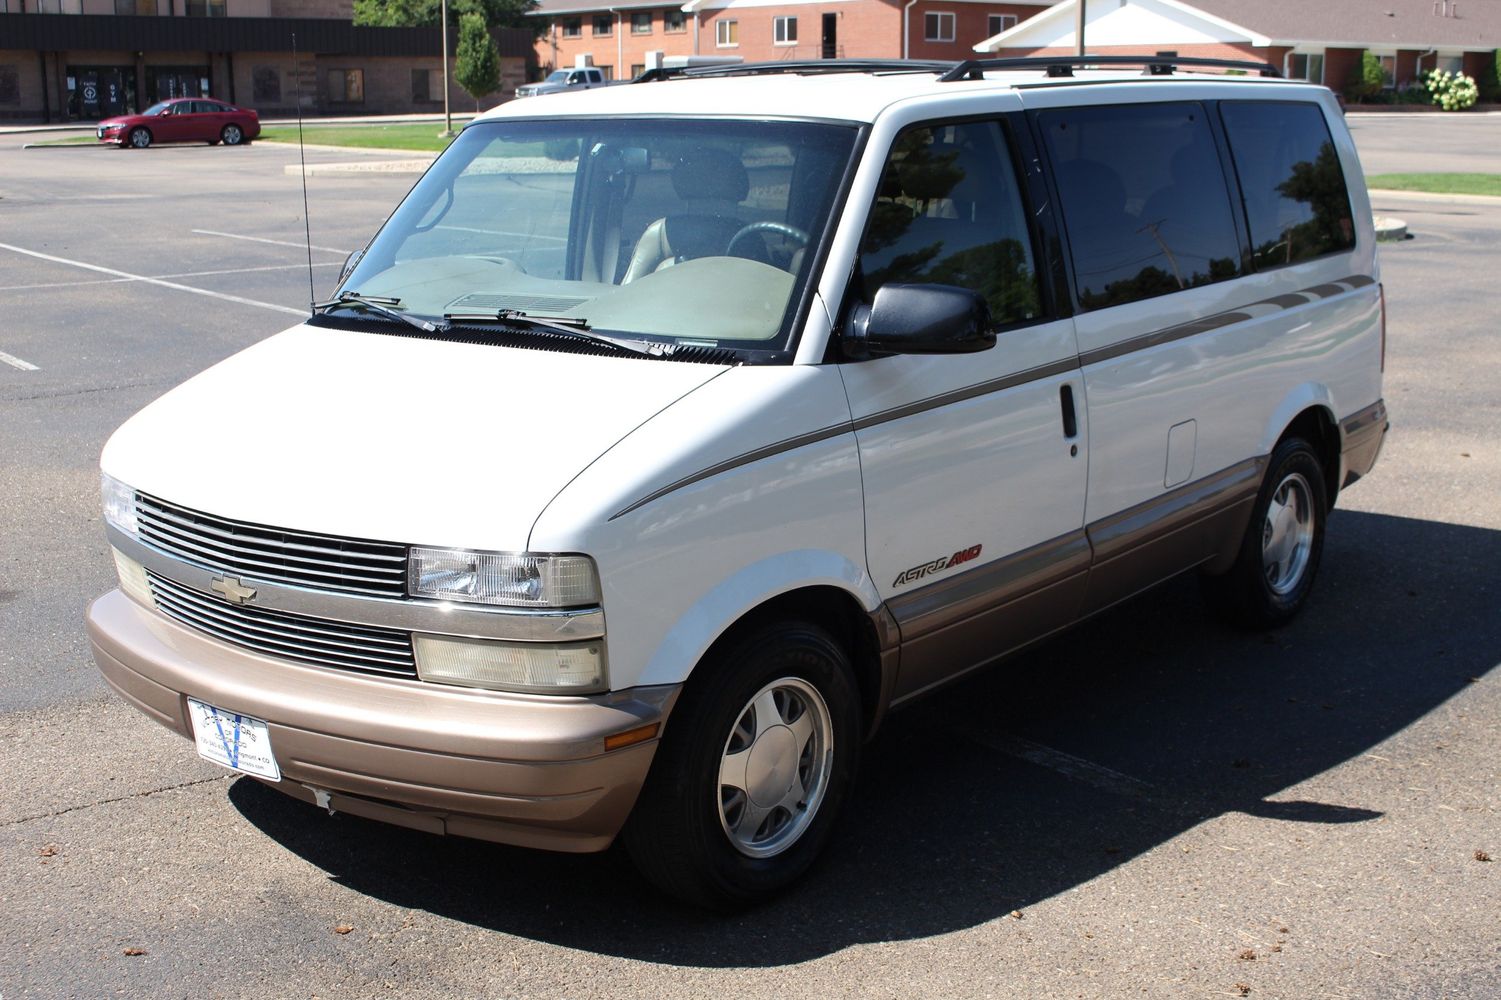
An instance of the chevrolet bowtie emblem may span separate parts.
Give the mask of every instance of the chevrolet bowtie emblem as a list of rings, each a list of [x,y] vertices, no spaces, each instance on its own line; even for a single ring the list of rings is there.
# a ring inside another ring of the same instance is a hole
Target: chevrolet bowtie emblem
[[[257,592],[255,588],[243,585],[236,577],[214,577],[211,582],[211,589],[219,593],[232,604],[239,605],[247,602],[254,598]]]

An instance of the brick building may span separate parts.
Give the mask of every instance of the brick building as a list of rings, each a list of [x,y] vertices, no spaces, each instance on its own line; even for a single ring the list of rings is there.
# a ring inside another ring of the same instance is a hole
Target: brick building
[[[1464,72],[1480,80],[1501,46],[1501,3],[1496,0],[1328,0],[1319,4],[1306,0],[1064,0],[1041,15],[978,43],[974,51],[987,56],[1074,54],[1077,2],[1086,3],[1085,43],[1089,54],[1140,54],[1170,51],[1178,55],[1257,60],[1274,64],[1288,77],[1311,80],[1340,90],[1360,67],[1362,51],[1371,51],[1382,63],[1389,89],[1405,89],[1434,67]]]
[[[583,57],[617,79],[637,75],[648,63],[647,52],[659,52],[666,56],[738,56],[747,62],[849,58],[964,59],[977,43],[1039,13],[1058,0],[804,0],[690,0],[679,5],[650,0],[543,0],[531,16],[547,19],[549,27],[536,45],[536,61],[541,69],[574,66]]]
[[[265,118],[295,113],[299,86],[305,115],[368,114],[441,111],[443,99],[440,36],[438,28],[365,28],[352,25],[352,0],[0,0],[0,120],[43,121],[93,120],[142,109],[163,98],[207,95],[254,108]],[[502,89],[482,103],[487,107],[513,95],[515,86],[525,81],[533,54],[531,32],[505,28],[494,33],[502,57]],[[470,110],[473,100],[450,80],[449,97],[454,109]]]

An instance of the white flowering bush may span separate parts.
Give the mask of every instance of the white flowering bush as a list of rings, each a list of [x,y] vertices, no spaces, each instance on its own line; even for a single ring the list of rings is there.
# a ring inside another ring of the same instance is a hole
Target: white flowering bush
[[[1426,74],[1424,85],[1434,103],[1446,111],[1460,111],[1469,109],[1475,105],[1479,95],[1478,86],[1472,77],[1439,69],[1435,69]]]

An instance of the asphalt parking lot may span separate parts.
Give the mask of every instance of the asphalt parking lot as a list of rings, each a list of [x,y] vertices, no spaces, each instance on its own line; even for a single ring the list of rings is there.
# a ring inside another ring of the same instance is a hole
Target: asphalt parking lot
[[[24,150],[19,136],[0,136],[0,686],[0,997],[559,997],[1495,997],[1501,980],[1500,884],[1501,795],[1501,401],[1494,384],[1501,357],[1493,284],[1501,270],[1501,202],[1377,195],[1376,212],[1406,218],[1414,237],[1381,253],[1390,320],[1386,392],[1394,428],[1376,472],[1340,497],[1313,603],[1293,625],[1270,636],[1234,633],[1205,619],[1192,578],[1171,582],[1014,661],[894,716],[869,748],[849,815],[826,861],[787,899],[728,920],[682,910],[653,896],[622,855],[558,856],[422,835],[316,811],[201,762],[183,742],[111,696],[92,665],[80,620],[87,601],[115,585],[99,518],[97,454],[110,431],[146,402],[205,367],[295,322],[309,296],[295,147]],[[1501,118],[1433,116],[1353,119],[1367,170],[1501,169]],[[309,180],[315,292],[329,292],[346,252],[362,244],[414,179],[409,174],[314,175]],[[226,448],[254,415],[204,414],[223,423]],[[380,157],[374,153],[309,151],[309,164]]]

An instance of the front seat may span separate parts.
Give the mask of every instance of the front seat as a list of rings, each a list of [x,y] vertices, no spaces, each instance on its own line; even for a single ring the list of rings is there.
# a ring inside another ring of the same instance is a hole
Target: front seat
[[[647,226],[637,243],[622,280],[624,284],[686,259],[725,254],[731,240],[746,224],[737,216],[738,206],[749,194],[749,176],[738,156],[723,149],[701,148],[684,155],[673,167],[671,177],[672,185],[684,211],[656,220]],[[765,257],[765,246],[759,239],[747,237],[747,252]]]

